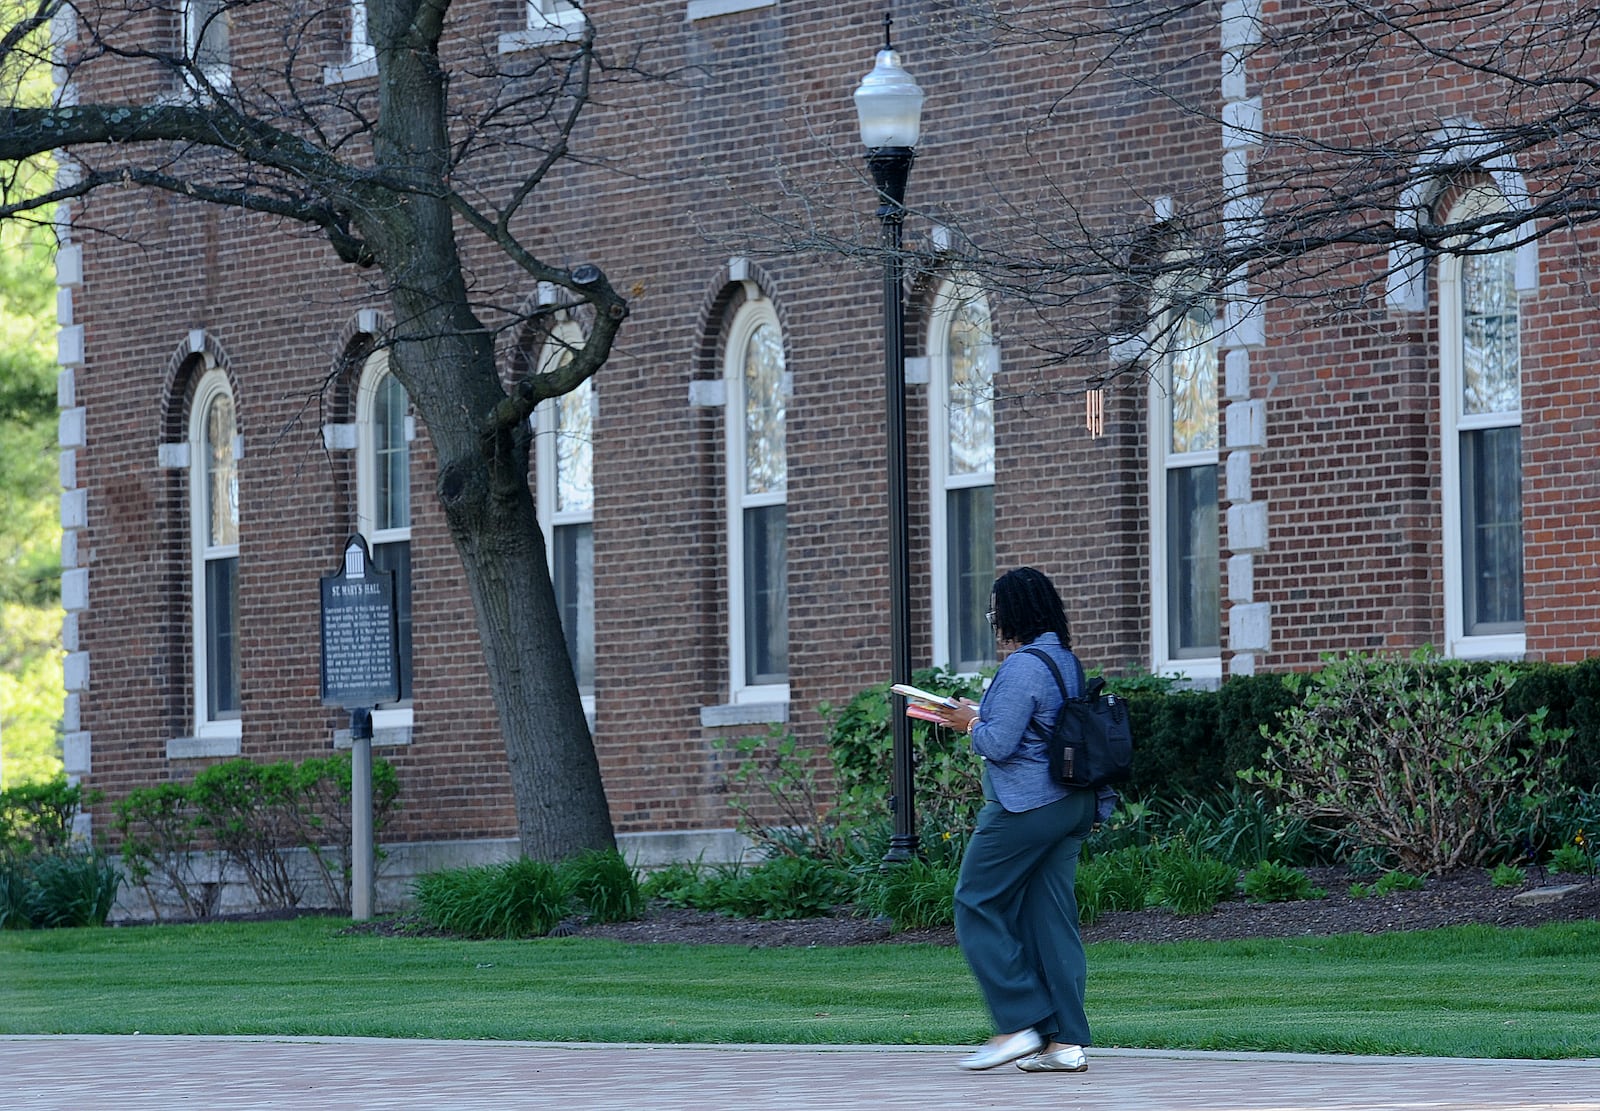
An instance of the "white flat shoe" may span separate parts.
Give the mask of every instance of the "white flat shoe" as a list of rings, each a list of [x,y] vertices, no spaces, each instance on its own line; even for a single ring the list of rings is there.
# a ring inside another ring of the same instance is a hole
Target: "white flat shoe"
[[[974,1071],[989,1069],[1036,1053],[1043,1046],[1043,1040],[1036,1031],[1030,1028],[1014,1034],[1000,1042],[985,1046],[959,1062],[959,1068]]]
[[[1074,1072],[1084,1072],[1089,1067],[1082,1047],[1072,1046],[1049,1052],[1041,1052],[1016,1060],[1016,1066],[1021,1070],[1027,1072],[1047,1072],[1051,1071]]]

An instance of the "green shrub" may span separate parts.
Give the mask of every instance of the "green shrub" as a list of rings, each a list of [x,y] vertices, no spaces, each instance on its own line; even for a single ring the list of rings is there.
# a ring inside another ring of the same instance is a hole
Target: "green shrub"
[[[114,904],[122,876],[115,863],[95,851],[51,850],[12,856],[0,862],[0,928],[20,929],[103,926]]]
[[[28,929],[31,925],[29,902],[29,876],[21,856],[0,853],[0,929]]]
[[[857,892],[857,906],[871,914],[889,918],[896,930],[952,925],[954,920],[954,892],[959,872],[958,868],[914,859],[866,874]]]
[[[58,852],[66,850],[71,843],[73,822],[81,808],[99,800],[100,792],[84,793],[79,785],[69,783],[65,776],[42,783],[24,783],[0,790],[0,855],[16,855],[34,852]]]
[[[704,888],[703,869],[699,863],[673,862],[646,874],[640,886],[641,894],[644,899],[658,899],[671,906],[682,907],[697,907],[698,893]]]
[[[185,915],[194,918],[207,918],[215,911],[221,884],[202,879],[195,851],[199,817],[185,784],[170,782],[150,787],[135,788],[115,805],[115,819],[123,864],[130,880],[144,892],[153,914],[160,920],[162,903],[157,888],[162,887],[177,897]]]
[[[1183,796],[1159,807],[1163,814],[1160,824],[1166,837],[1179,836],[1205,853],[1220,858],[1242,869],[1264,860],[1287,864],[1314,864],[1330,862],[1336,850],[1332,838],[1310,828],[1306,820],[1269,801],[1262,792],[1235,781],[1229,793],[1204,796]]]
[[[1560,846],[1551,853],[1548,865],[1549,871],[1583,875],[1596,873],[1596,868],[1594,850],[1585,833],[1580,831],[1573,842]]]
[[[1218,732],[1221,755],[1221,773],[1225,781],[1232,782],[1239,772],[1258,765],[1267,746],[1266,737],[1277,731],[1284,713],[1298,703],[1298,695],[1285,674],[1263,673],[1258,675],[1233,676],[1221,685],[1217,699],[1219,721]]]
[[[1510,799],[1549,797],[1555,787],[1561,734],[1545,728],[1542,708],[1524,719],[1505,717],[1501,704],[1516,679],[1507,665],[1470,667],[1423,649],[1406,658],[1351,656],[1328,660],[1320,672],[1291,679],[1291,686],[1304,689],[1301,704],[1288,709],[1259,766],[1241,777],[1280,796],[1297,816],[1347,838],[1352,845],[1386,850],[1408,871],[1437,872],[1482,860],[1504,842],[1498,824]]]
[[[567,896],[553,866],[524,857],[504,863],[431,872],[418,877],[413,886],[419,916],[434,928],[470,938],[510,938],[546,936],[566,913]]]
[[[34,926],[44,928],[103,926],[114,904],[122,876],[114,863],[97,852],[53,852],[37,854],[29,861],[31,888],[28,894],[29,916]]]
[[[190,784],[166,783],[132,790],[115,808],[123,862],[131,879],[141,887],[159,919],[162,894],[171,894],[190,918],[213,914],[221,885],[200,875],[202,840],[209,835],[221,858],[212,875],[221,876],[233,865],[241,871],[262,907],[293,908],[305,897],[304,878],[291,868],[287,850],[305,850],[332,906],[348,911],[353,873],[349,858],[352,836],[352,764],[348,753],[302,761],[262,764],[240,758],[204,769]],[[381,831],[398,806],[399,782],[394,766],[381,758],[372,763],[373,833]]]
[[[1526,875],[1523,869],[1509,864],[1499,864],[1493,869],[1490,875],[1492,886],[1499,888],[1512,888],[1524,886],[1526,880]]]
[[[860,692],[841,708],[823,705],[838,797],[836,817],[843,831],[868,831],[879,840],[864,855],[881,859],[887,844],[892,748],[888,684],[877,684]],[[922,845],[944,858],[950,845],[943,835],[964,839],[982,803],[979,766],[966,735],[922,721],[910,720],[915,767],[917,828]],[[911,681],[921,688],[937,693],[978,700],[982,695],[982,678],[973,676],[958,676],[942,669],[918,669]]]
[[[1372,884],[1351,884],[1350,893],[1353,898],[1364,898],[1370,896],[1381,896],[1402,890],[1421,890],[1425,885],[1426,881],[1424,877],[1398,870],[1391,870],[1386,872]]]
[[[1099,918],[1104,909],[1104,875],[1102,871],[1086,867],[1080,862],[1075,879],[1075,895],[1080,925],[1091,925]]]
[[[1238,871],[1233,865],[1199,851],[1179,839],[1159,852],[1148,898],[1152,904],[1165,906],[1181,916],[1206,913],[1234,894],[1238,885]]]
[[[632,869],[615,849],[590,851],[562,863],[557,870],[564,886],[574,900],[584,907],[593,921],[605,923],[626,921],[638,918],[643,904],[643,896]]]
[[[826,862],[804,857],[785,856],[775,858],[743,871],[724,890],[722,908],[738,916],[766,919],[793,919],[823,916],[853,896],[855,886],[843,868]]]
[[[1319,899],[1325,896],[1325,891],[1314,886],[1308,876],[1302,871],[1268,860],[1262,860],[1244,875],[1242,885],[1246,897],[1252,901],[1264,903]]]
[[[1155,845],[1126,845],[1108,852],[1096,851],[1093,855],[1081,860],[1078,869],[1079,883],[1093,890],[1096,912],[1143,909],[1152,902],[1151,895],[1159,852]]]

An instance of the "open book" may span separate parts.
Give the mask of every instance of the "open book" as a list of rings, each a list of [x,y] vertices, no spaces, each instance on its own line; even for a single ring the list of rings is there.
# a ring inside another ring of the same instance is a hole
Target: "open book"
[[[892,684],[890,690],[905,697],[911,703],[918,703],[949,708],[956,708],[963,704],[957,697],[941,695],[926,691],[911,685],[910,684]]]

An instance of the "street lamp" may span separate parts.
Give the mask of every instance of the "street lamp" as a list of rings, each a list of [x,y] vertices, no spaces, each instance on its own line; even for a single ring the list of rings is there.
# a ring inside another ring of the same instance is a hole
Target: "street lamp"
[[[902,232],[905,190],[919,135],[923,93],[904,68],[890,41],[891,15],[884,15],[884,45],[854,94],[867,161],[880,199],[881,240],[884,250],[884,320],[888,495],[891,652],[891,682],[910,683],[910,586],[906,424]],[[891,695],[892,762],[891,801],[893,828],[885,864],[901,863],[916,857],[918,851],[910,727],[901,695]]]

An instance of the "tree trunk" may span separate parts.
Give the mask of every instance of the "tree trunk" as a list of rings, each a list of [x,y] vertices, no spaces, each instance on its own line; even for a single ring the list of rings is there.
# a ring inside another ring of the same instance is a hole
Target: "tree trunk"
[[[496,431],[484,428],[496,400],[503,397],[491,347],[459,332],[423,328],[429,339],[396,342],[393,360],[439,452],[438,492],[469,588],[510,769],[523,854],[555,862],[587,850],[615,846],[610,814],[577,684],[568,655],[527,473],[531,431],[526,425]],[[461,420],[461,397],[476,397],[479,422]],[[448,395],[451,403],[441,411],[440,400]]]

